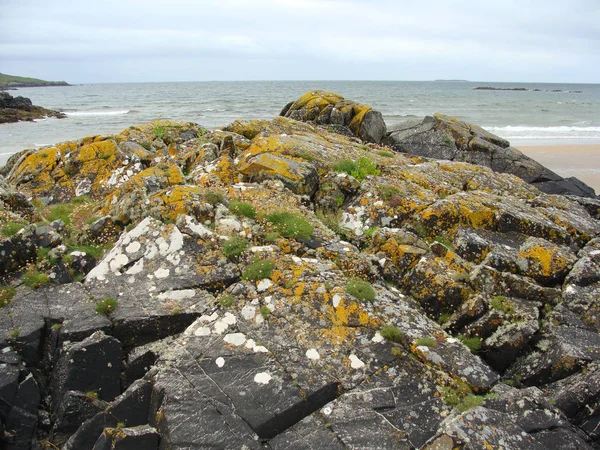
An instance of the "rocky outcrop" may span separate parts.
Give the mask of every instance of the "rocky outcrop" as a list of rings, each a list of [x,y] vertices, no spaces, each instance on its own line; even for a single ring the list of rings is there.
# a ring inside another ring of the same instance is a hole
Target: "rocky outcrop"
[[[267,448],[596,448],[600,440],[597,431],[600,351],[598,254],[600,228],[597,200],[545,194],[519,177],[463,162],[434,160],[359,141],[319,125],[279,117],[270,121],[239,121],[213,132],[190,123],[152,122],[113,136],[96,136],[20,155],[11,162],[0,205],[3,220],[16,235],[0,239],[2,246],[18,237],[27,242],[28,262],[5,266],[0,283],[0,440],[6,448]]]
[[[386,126],[381,114],[368,106],[348,100],[337,94],[320,90],[308,92],[295,101],[291,102],[285,106],[279,115],[293,119],[323,125],[332,125],[337,132],[336,127],[347,127],[353,135],[367,142],[379,143],[386,134]]]
[[[33,105],[30,99],[21,96],[13,97],[6,92],[0,92],[0,123],[8,123],[22,121],[32,121],[35,119],[41,119],[47,117],[66,118],[65,114],[58,111],[46,109],[39,106]]]
[[[497,172],[514,174],[544,192],[551,194],[573,195],[592,198],[596,197],[594,190],[576,178],[565,179],[551,171],[510,145],[508,141],[492,134],[479,127],[442,114],[406,121],[390,128],[383,142],[399,151],[430,158],[459,161],[486,166]]]

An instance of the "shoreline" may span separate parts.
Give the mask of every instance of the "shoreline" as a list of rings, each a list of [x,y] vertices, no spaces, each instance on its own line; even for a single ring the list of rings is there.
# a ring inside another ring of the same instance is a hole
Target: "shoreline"
[[[584,143],[557,143],[555,141],[538,145],[530,145],[531,140],[525,146],[518,143],[511,143],[513,147],[517,148],[525,154],[551,170],[564,177],[576,177],[593,188],[598,194],[600,191],[600,141],[589,140]]]

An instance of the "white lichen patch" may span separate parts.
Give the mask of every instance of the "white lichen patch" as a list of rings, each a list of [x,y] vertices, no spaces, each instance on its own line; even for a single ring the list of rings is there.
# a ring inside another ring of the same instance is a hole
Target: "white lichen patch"
[[[379,331],[377,331],[374,336],[371,340],[374,343],[379,343],[385,340],[384,339],[384,338]]]
[[[125,250],[126,252],[130,254],[135,253],[140,250],[141,246],[140,242],[136,241],[132,242],[125,248]]]
[[[228,323],[222,320],[218,320],[214,325],[214,330],[216,334],[222,334],[228,329],[229,325]]]
[[[158,279],[162,279],[167,278],[170,274],[170,270],[166,268],[159,268],[154,272],[154,276]]]
[[[225,335],[224,340],[226,343],[231,344],[236,346],[240,346],[242,345],[246,342],[246,338],[244,334],[242,333],[232,333]]]
[[[245,344],[244,346],[249,349],[255,352],[256,353],[269,353],[268,349],[263,346],[257,345],[256,346],[256,342],[252,339],[248,339]]]
[[[354,369],[359,369],[365,367],[365,366],[364,362],[359,359],[356,355],[352,354],[349,357],[351,363],[351,367]]]
[[[134,275],[138,274],[142,272],[144,267],[144,260],[140,259],[131,267],[126,271],[126,274],[130,275]]]
[[[266,385],[271,381],[272,377],[268,372],[262,372],[255,375],[254,380],[257,384],[261,384]]]
[[[256,307],[251,305],[245,305],[242,309],[241,313],[243,318],[246,320],[251,320],[255,317],[256,313]]]
[[[211,334],[211,329],[208,327],[200,327],[194,331],[194,335],[197,336],[207,336]]]
[[[158,295],[158,299],[163,300],[182,300],[192,298],[195,296],[195,289],[183,289],[181,290],[171,290],[163,292]]]
[[[225,361],[223,357],[219,357],[215,360],[215,364],[220,368],[224,367]]]
[[[121,253],[117,255],[110,261],[110,268],[112,272],[117,273],[124,266],[129,262],[129,258],[124,254]]]
[[[317,350],[315,349],[310,349],[306,351],[306,357],[311,360],[316,360],[320,359],[320,356]]]
[[[339,294],[335,294],[332,299],[332,301],[334,308],[336,308],[338,307],[340,303],[342,298],[341,297]]]
[[[227,312],[224,316],[222,320],[226,323],[230,325],[234,325],[237,321],[237,318],[231,313]]]
[[[270,288],[273,284],[269,279],[264,279],[260,281],[257,286],[257,290],[258,292],[262,292]]]

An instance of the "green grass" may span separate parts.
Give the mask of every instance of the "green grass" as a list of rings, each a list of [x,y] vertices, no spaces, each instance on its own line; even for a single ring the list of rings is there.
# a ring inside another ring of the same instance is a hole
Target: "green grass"
[[[118,305],[118,303],[116,299],[112,297],[106,297],[96,303],[95,311],[99,314],[107,314],[111,313],[115,311]]]
[[[250,246],[250,242],[249,241],[238,236],[231,236],[223,245],[223,252],[226,257],[230,258],[234,258],[239,256],[245,252]]]
[[[396,155],[392,152],[388,151],[379,151],[378,154],[379,156],[386,157],[393,157]]]
[[[266,220],[273,224],[275,229],[281,236],[292,238],[308,238],[312,235],[314,228],[308,221],[301,216],[295,213],[283,211],[274,212],[266,216]]]
[[[273,231],[271,232],[267,232],[265,235],[264,240],[267,242],[274,242],[278,240],[281,236],[280,233]]]
[[[9,304],[10,302],[14,297],[16,293],[16,291],[14,287],[10,286],[0,286],[0,308],[3,308]]]
[[[370,175],[379,175],[379,170],[377,170],[376,165],[370,158],[362,157],[355,161],[348,159],[342,160],[335,164],[334,169],[337,172],[346,173],[361,181]]]
[[[21,330],[20,328],[13,328],[9,334],[9,337],[12,339],[16,339],[20,336]]]
[[[480,338],[478,337],[468,337],[461,335],[460,334],[457,338],[467,347],[471,350],[471,352],[475,353],[481,348],[482,342]]]
[[[379,230],[379,227],[377,226],[373,227],[369,227],[364,233],[366,237],[372,238],[375,233]]]
[[[47,217],[48,221],[61,220],[68,226],[71,224],[71,220],[70,216],[74,209],[75,205],[70,203],[59,203],[54,205],[49,208],[49,214]]]
[[[399,343],[402,342],[403,334],[401,330],[397,327],[392,325],[388,325],[383,327],[380,331],[380,333],[386,340]]]
[[[449,250],[452,250],[452,243],[449,239],[449,238],[443,235],[438,235],[433,238],[433,241],[439,243],[445,247]]]
[[[383,185],[378,187],[378,191],[379,195],[383,200],[388,201],[394,197],[400,195],[400,190],[398,187],[386,185]]]
[[[268,259],[260,259],[248,265],[244,271],[242,275],[242,279],[247,280],[259,280],[270,277],[275,267],[275,261]]]
[[[416,340],[415,346],[424,346],[432,348],[437,346],[437,342],[434,338],[423,337]]]
[[[19,231],[24,227],[26,226],[25,224],[18,222],[7,222],[3,224],[2,225],[2,229],[1,227],[2,235],[9,238],[14,236]]]
[[[253,205],[247,203],[234,200],[229,203],[229,210],[237,216],[247,217],[252,219],[256,218],[256,210]]]
[[[342,230],[340,226],[340,222],[342,217],[343,211],[339,210],[334,211],[318,210],[316,212],[316,216],[325,226],[338,235],[341,234]]]
[[[160,139],[164,138],[166,132],[166,128],[164,125],[160,124],[156,124],[153,128],[153,133],[155,136],[155,137]]]
[[[104,253],[104,252],[109,245],[100,245],[96,246],[87,244],[88,245],[76,245],[68,247],[68,253],[72,252],[77,251],[83,252],[91,256],[96,259],[99,259]]]
[[[376,295],[374,290],[371,285],[371,284],[366,281],[359,278],[351,278],[348,282],[346,288],[346,292],[356,298],[362,300],[373,301]]]
[[[265,305],[264,305],[260,307],[260,313],[265,319],[271,312],[271,310]]]
[[[512,316],[515,312],[514,306],[508,297],[499,295],[501,296],[494,296],[491,300],[491,304],[492,308]]]
[[[49,276],[36,270],[30,270],[24,274],[22,278],[23,283],[27,286],[33,289],[36,289],[42,286],[47,284],[51,281]]]

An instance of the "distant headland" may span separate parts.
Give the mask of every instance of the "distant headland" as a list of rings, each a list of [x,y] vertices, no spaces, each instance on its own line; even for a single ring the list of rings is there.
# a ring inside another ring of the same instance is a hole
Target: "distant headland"
[[[63,81],[49,81],[33,78],[23,77],[4,74],[0,72],[0,90],[5,90],[24,87],[35,87],[58,86],[70,86],[67,82]]]

